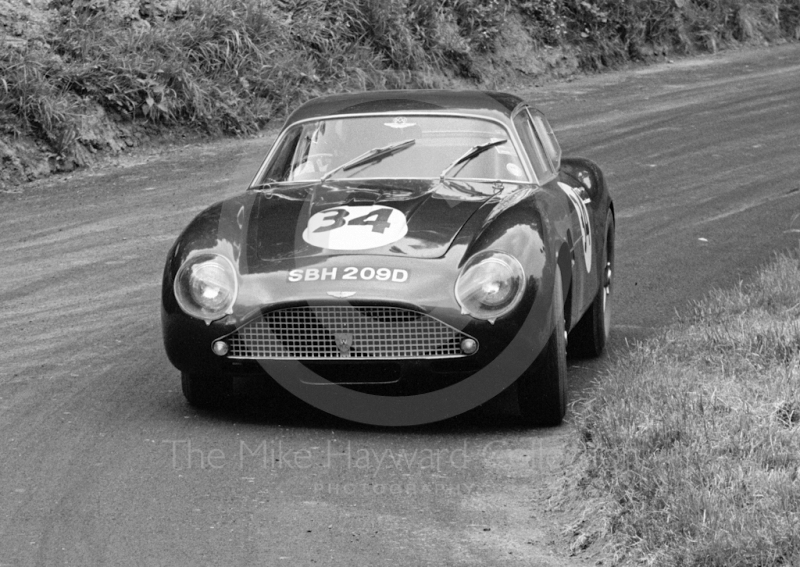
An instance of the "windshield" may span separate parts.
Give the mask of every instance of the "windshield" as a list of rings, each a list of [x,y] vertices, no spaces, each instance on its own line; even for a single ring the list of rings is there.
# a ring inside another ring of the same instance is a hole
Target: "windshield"
[[[423,115],[378,115],[370,116],[332,118],[306,122],[293,126],[281,137],[269,163],[254,186],[277,182],[295,182],[334,179],[418,178],[438,178],[446,173],[447,179],[522,182],[529,181],[507,131],[498,123],[474,117]]]

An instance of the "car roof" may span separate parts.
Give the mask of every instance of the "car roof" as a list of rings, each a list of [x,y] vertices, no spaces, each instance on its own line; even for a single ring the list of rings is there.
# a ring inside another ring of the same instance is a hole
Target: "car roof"
[[[510,117],[515,108],[524,101],[518,97],[507,93],[474,90],[466,91],[436,90],[394,90],[392,91],[374,91],[324,96],[310,100],[293,112],[287,119],[285,125],[311,118],[339,115],[384,112],[446,111],[459,111],[499,118]]]

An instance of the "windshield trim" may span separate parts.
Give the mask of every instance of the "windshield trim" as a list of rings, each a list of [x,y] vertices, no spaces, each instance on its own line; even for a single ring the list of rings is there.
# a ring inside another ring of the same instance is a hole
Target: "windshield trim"
[[[342,178],[328,179],[324,181],[316,180],[307,180],[266,182],[262,184],[252,184],[247,190],[262,191],[268,191],[275,188],[282,188],[291,185],[308,185],[351,182],[350,183],[385,181],[433,181],[440,182],[440,177],[438,175],[424,177],[414,176],[392,177],[372,177]],[[517,180],[490,178],[459,177],[457,178],[445,177],[444,182],[482,183],[486,184],[499,182],[508,185],[536,185],[536,182],[529,180]]]
[[[351,118],[390,116],[434,116],[468,118],[491,122],[501,127],[508,134],[508,139],[514,148],[526,174],[526,180],[510,179],[458,178],[463,181],[490,182],[499,181],[504,183],[541,185],[533,170],[528,157],[513,127],[503,121],[486,115],[464,112],[437,110],[433,111],[417,110],[412,112],[394,111],[322,115],[303,119],[285,125],[276,138],[254,177],[248,186],[248,190],[257,189],[263,185],[256,182],[263,174],[283,140],[291,128],[311,122]],[[399,177],[375,178],[373,179],[435,179],[439,176],[413,177],[409,176]],[[360,180],[374,178],[359,178]]]

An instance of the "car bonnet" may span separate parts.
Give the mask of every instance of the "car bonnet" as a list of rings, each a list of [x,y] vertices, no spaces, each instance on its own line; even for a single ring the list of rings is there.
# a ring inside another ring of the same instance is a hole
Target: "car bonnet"
[[[437,258],[444,255],[463,226],[476,211],[502,189],[502,185],[482,182],[460,182],[421,179],[417,180],[394,180],[330,181],[323,183],[291,184],[260,191],[252,211],[249,241],[256,246],[259,260],[274,260],[342,254],[399,255],[421,258]]]

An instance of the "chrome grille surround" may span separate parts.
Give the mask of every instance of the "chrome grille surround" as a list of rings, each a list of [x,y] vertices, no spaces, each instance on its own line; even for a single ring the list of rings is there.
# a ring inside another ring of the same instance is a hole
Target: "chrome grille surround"
[[[457,358],[468,356],[461,350],[461,341],[472,337],[429,315],[408,309],[388,306],[327,305],[291,307],[264,313],[261,318],[254,319],[223,339],[230,345],[228,359],[243,359],[340,360],[345,359],[378,360]]]

